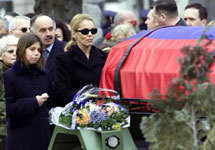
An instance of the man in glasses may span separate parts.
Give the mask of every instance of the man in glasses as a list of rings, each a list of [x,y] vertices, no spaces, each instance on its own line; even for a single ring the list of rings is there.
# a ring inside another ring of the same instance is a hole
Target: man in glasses
[[[18,38],[22,35],[27,32],[30,32],[30,18],[25,16],[17,16],[15,17],[10,21],[9,26],[9,34],[11,34],[17,37]]]
[[[43,41],[45,47],[44,52],[45,55],[44,56],[46,60],[46,68],[51,74],[53,80],[55,68],[55,61],[54,61],[56,56],[64,52],[64,47],[66,43],[58,40],[55,36],[56,25],[53,19],[48,16],[41,14],[34,16],[31,20],[31,31],[39,35]]]

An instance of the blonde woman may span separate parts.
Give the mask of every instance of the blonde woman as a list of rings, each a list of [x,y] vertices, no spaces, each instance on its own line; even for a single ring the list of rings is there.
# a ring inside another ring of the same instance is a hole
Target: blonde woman
[[[66,45],[65,50],[67,52],[56,57],[56,71],[54,81],[54,88],[55,98],[59,101],[59,105],[63,106],[71,101],[76,92],[84,86],[90,84],[97,86],[99,86],[100,78],[101,74],[106,58],[106,54],[99,49],[93,46],[93,41],[97,32],[97,29],[93,20],[89,15],[85,14],[78,14],[73,17],[70,24],[72,35],[71,41]]]

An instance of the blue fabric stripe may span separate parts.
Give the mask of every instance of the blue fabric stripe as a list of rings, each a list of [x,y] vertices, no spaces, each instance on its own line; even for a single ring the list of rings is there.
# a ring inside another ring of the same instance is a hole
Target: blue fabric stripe
[[[156,31],[149,35],[148,38],[161,39],[199,39],[205,29],[205,27],[200,27],[182,26],[173,26],[171,27],[163,28]],[[152,30],[144,30],[133,36],[127,39],[127,40],[136,39],[140,37],[144,34],[145,34]],[[211,27],[205,34],[210,36],[210,39],[215,39],[215,28],[213,27]]]

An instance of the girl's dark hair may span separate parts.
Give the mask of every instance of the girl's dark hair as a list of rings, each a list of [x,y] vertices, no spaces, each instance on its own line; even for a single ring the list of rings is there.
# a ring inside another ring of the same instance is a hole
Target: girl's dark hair
[[[28,68],[29,64],[29,63],[26,58],[26,49],[28,48],[32,45],[37,42],[39,42],[41,47],[40,54],[41,52],[41,56],[38,62],[37,61],[37,66],[42,69],[46,68],[45,67],[45,61],[43,55],[43,51],[44,47],[43,42],[39,36],[33,33],[26,33],[24,34],[20,37],[20,38],[18,42],[16,54],[17,56],[17,60],[21,62],[20,63],[24,66],[27,66]]]

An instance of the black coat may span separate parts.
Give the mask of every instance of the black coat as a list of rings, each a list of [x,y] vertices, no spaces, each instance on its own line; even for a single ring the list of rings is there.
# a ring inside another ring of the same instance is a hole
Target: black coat
[[[66,44],[65,42],[60,41],[56,38],[55,37],[55,41],[50,53],[48,58],[46,62],[46,69],[50,72],[52,80],[54,78],[55,70],[55,59],[57,55],[64,53],[64,48]]]
[[[16,61],[12,68],[8,69],[3,75],[4,79],[5,90],[6,106],[6,114],[8,118],[8,123],[7,132],[8,136],[7,143],[7,150],[47,150],[50,138],[50,135],[48,119],[48,111],[45,103],[41,108],[39,106],[35,96],[45,93],[51,94],[51,88],[52,84],[51,83],[50,78],[46,72],[34,66],[29,67],[31,68],[22,67],[18,61]]]
[[[72,101],[74,94],[84,86],[87,85],[92,84],[98,86],[99,86],[100,78],[101,74],[106,58],[107,57],[105,53],[93,46],[92,47],[90,51],[90,57],[91,58],[87,59],[86,55],[82,52],[78,46],[72,46],[69,51],[63,54],[56,57],[56,71],[54,81],[54,92],[56,100],[59,102],[58,105],[63,106]]]

